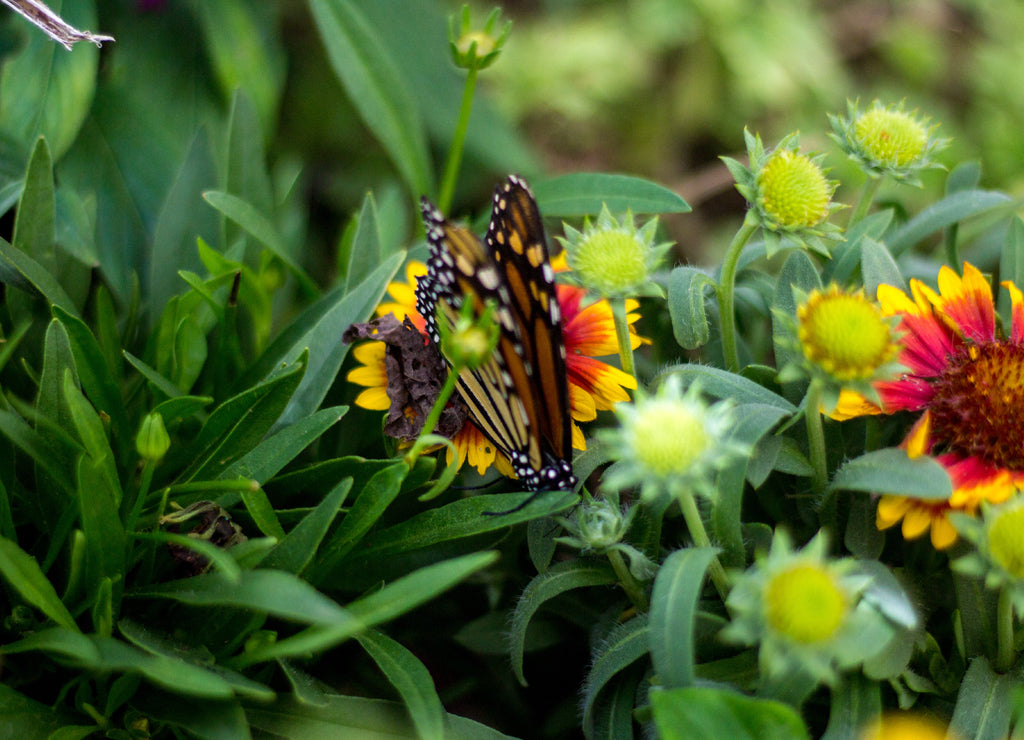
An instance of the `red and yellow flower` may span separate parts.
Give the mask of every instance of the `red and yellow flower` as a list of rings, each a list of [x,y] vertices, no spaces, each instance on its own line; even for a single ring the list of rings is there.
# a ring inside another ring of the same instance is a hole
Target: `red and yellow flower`
[[[611,307],[606,300],[585,303],[586,293],[584,289],[561,284],[556,287],[562,318],[562,335],[566,351],[572,424],[572,441],[575,449],[585,449],[585,440],[576,423],[593,420],[599,410],[610,410],[618,402],[628,400],[627,389],[636,389],[636,379],[620,369],[594,358],[616,354],[618,350]],[[360,365],[349,372],[348,380],[366,388],[356,398],[356,404],[367,409],[386,410],[391,403],[387,395],[387,375],[384,362],[386,346],[381,342],[366,342],[354,348],[353,353]],[[400,320],[407,316],[423,334],[425,323],[415,308],[415,286],[417,278],[427,272],[426,264],[411,260],[406,268],[405,281],[392,282],[387,289],[391,299],[377,307],[378,317],[392,313]],[[467,421],[453,440],[461,464],[467,462],[481,473],[496,462],[496,449],[471,422]],[[630,325],[639,318],[636,301],[626,301]],[[644,342],[630,327],[633,348]],[[503,473],[508,474],[508,467],[500,457],[497,462]]]
[[[903,444],[910,457],[931,454],[949,473],[954,489],[950,499],[938,502],[884,495],[877,506],[877,527],[888,528],[901,521],[903,537],[910,539],[928,532],[936,549],[948,548],[958,537],[948,515],[955,510],[975,514],[982,502],[1000,503],[1024,488],[1024,373],[1024,298],[1013,282],[1002,282],[1010,297],[1012,311],[1009,332],[998,332],[991,285],[978,269],[965,262],[962,277],[946,266],[938,274],[938,293],[917,280],[910,280],[911,296],[890,285],[879,286],[877,298],[885,314],[899,317],[902,347],[898,360],[908,370],[896,380],[874,383],[882,404],[880,408],[857,394],[843,393],[834,418],[848,418],[872,413],[921,412]]]

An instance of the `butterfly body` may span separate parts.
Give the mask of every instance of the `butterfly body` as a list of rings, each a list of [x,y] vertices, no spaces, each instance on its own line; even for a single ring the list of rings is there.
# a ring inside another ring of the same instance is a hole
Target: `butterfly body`
[[[496,189],[491,220],[483,243],[469,230],[453,225],[425,198],[422,205],[430,251],[427,275],[421,278],[416,289],[417,309],[427,322],[427,332],[434,343],[440,345],[439,320],[453,325],[465,301],[472,301],[478,315],[490,303],[496,307],[494,315],[500,329],[498,345],[491,360],[476,369],[462,369],[455,385],[474,423],[494,446],[508,457],[517,476],[529,491],[569,489],[577,482],[572,473],[568,383],[560,311],[541,218],[527,184],[518,177],[512,176]]]

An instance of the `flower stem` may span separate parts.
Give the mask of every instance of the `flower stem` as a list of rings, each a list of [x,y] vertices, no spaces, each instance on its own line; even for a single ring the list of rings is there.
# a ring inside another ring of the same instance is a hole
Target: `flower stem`
[[[996,620],[997,624],[997,654],[995,664],[995,670],[999,673],[1005,673],[1010,670],[1014,662],[1014,610],[1009,586],[1003,586],[1000,590],[998,599]]]
[[[808,388],[804,404],[804,412],[809,448],[810,460],[813,470],[813,480],[815,491],[819,495],[823,493],[828,483],[827,456],[823,426],[820,409],[822,390],[822,383],[818,380],[812,380]]]
[[[847,227],[847,230],[865,217],[873,201],[881,182],[881,178],[873,177],[869,177],[862,192],[861,196],[850,217]]]
[[[624,372],[636,377],[635,367],[625,300],[619,301],[610,301],[618,344],[620,360]]]
[[[474,67],[469,67],[467,75],[458,120],[441,183],[438,206],[443,213],[448,213],[450,209],[462,156],[468,127],[478,70]]]
[[[450,371],[442,388],[426,420],[418,438],[404,458],[407,465],[412,468],[418,458],[425,448],[431,443],[425,438],[432,433],[438,422],[455,388],[458,377],[458,370],[453,367]]]
[[[695,544],[699,547],[710,547],[711,543],[707,533],[694,496],[691,491],[684,491],[676,496],[689,532]],[[730,589],[729,578],[717,555],[712,558],[708,570],[710,578],[722,600],[726,599]]]
[[[619,583],[637,611],[642,613],[648,611],[649,605],[645,592],[633,576],[621,553],[611,548],[606,554],[617,576]]]
[[[736,332],[735,301],[735,281],[740,256],[745,245],[757,228],[756,224],[744,222],[727,249],[722,268],[721,281],[717,288],[722,338],[722,345],[725,367],[732,372],[738,372],[740,368]]]

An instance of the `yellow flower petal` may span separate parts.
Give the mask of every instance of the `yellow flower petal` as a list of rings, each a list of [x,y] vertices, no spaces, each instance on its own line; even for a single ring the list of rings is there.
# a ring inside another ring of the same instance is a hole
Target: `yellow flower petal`
[[[876,405],[868,400],[861,394],[848,389],[842,389],[840,393],[836,407],[829,416],[834,420],[842,421],[867,415],[881,414],[882,410]]]
[[[948,517],[944,516],[933,521],[931,527],[931,540],[933,547],[937,550],[942,550],[948,548],[957,541],[958,534]]]
[[[912,505],[907,512],[903,519],[902,532],[904,538],[909,540],[921,536],[924,532],[928,530],[932,523],[932,513],[931,508],[919,505]]]
[[[390,400],[385,387],[372,387],[363,391],[356,397],[355,401],[356,405],[367,409],[380,411],[390,409]],[[351,381],[351,374],[349,378]]]
[[[930,447],[931,415],[930,411],[926,411],[916,423],[908,435],[904,443],[908,457],[912,459],[919,457],[928,453]]]
[[[876,518],[876,527],[880,530],[886,529],[894,525],[902,519],[911,506],[911,500],[906,497],[898,496],[882,496],[877,505]]]

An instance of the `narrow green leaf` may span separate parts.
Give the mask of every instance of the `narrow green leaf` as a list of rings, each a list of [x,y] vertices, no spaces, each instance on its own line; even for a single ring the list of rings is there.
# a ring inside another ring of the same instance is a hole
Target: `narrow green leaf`
[[[234,582],[217,573],[209,573],[185,579],[158,584],[131,592],[131,598],[165,598],[189,604],[206,606],[213,605],[238,607],[308,624],[334,625],[350,623],[352,616],[334,602],[294,575],[281,571],[259,569],[241,572],[238,580]]]
[[[314,297],[320,295],[320,290],[301,266],[292,258],[290,249],[270,219],[250,203],[235,195],[223,191],[209,190],[203,193],[203,198],[214,208],[236,224],[281,260],[296,279],[305,296]]]
[[[707,569],[715,554],[713,547],[679,549],[665,559],[656,576],[651,599],[649,630],[650,651],[655,671],[665,689],[692,686],[695,676],[695,663],[696,655],[694,643],[697,609]]]
[[[591,729],[590,739],[595,740],[634,740],[634,711],[637,700],[640,672],[635,668],[623,671],[616,675],[599,694],[591,707]]]
[[[170,399],[184,395],[182,390],[171,381],[140,359],[125,350],[123,354],[126,360],[156,388]]]
[[[314,625],[290,637],[278,641],[272,645],[255,648],[241,655],[232,661],[238,668],[265,661],[298,656],[322,651],[334,646],[375,625],[394,618],[411,610],[448,589],[472,574],[494,563],[499,555],[494,552],[477,552],[422,568],[389,583],[379,590],[347,605],[345,612],[349,619],[330,625]]]
[[[126,575],[126,557],[125,534],[118,513],[119,501],[115,499],[121,492],[113,490],[109,482],[103,465],[83,455],[78,464],[78,498],[81,517],[80,521],[86,544],[86,559],[88,571],[91,575],[86,590],[94,593],[104,578],[109,579],[114,586],[113,597],[116,611]]]
[[[429,672],[419,659],[402,645],[376,630],[368,630],[355,638],[375,662],[402,698],[420,738],[444,738],[443,721],[444,710]]]
[[[510,656],[514,672],[521,685],[527,685],[523,669],[523,657],[525,650],[526,632],[533,615],[548,601],[570,590],[594,586],[605,586],[618,582],[614,572],[607,563],[593,562],[582,560],[571,560],[558,563],[544,572],[534,577],[524,590],[514,610],[510,630]]]
[[[923,456],[911,459],[903,449],[887,448],[868,453],[845,463],[836,473],[830,486],[831,490],[851,490],[904,496],[924,500],[947,500],[952,494],[952,484],[946,470],[931,457]]]
[[[265,492],[260,487],[241,492],[242,501],[260,532],[279,541],[286,535],[279,521],[274,508]]]
[[[950,733],[975,740],[1001,740],[1008,736],[1012,714],[1011,692],[1020,684],[1021,677],[1019,666],[1010,674],[995,674],[985,657],[976,657],[972,661],[961,683],[949,729]]]
[[[192,550],[207,559],[216,569],[219,575],[229,582],[237,582],[241,575],[241,569],[233,557],[225,550],[207,541],[181,534],[161,531],[151,532],[131,532],[131,538],[172,544]]]
[[[17,210],[11,245],[28,255],[52,273],[56,273],[56,206],[52,160],[45,138],[38,138],[32,150],[25,176],[23,189]]]
[[[115,511],[120,504],[123,494],[118,476],[114,455],[110,447],[101,419],[92,406],[79,389],[70,369],[66,369],[64,375],[63,392],[75,430],[91,461],[97,474],[101,476],[103,485],[112,498],[108,501],[104,501],[105,505],[113,504]]]
[[[316,508],[308,514],[286,535],[276,545],[261,562],[261,568],[276,569],[297,574],[301,573],[312,560],[352,486],[352,478],[346,478],[338,483],[324,498]]]
[[[357,219],[357,223],[350,247],[349,257],[345,273],[345,289],[350,290],[363,281],[381,263],[382,253],[376,205],[372,192],[368,192],[365,197]]]
[[[634,214],[686,213],[691,210],[690,206],[676,193],[662,186],[644,179],[622,175],[595,173],[573,173],[535,183],[533,190],[543,216],[564,218],[598,214],[605,204],[613,214],[623,213],[628,209]]]
[[[71,429],[71,416],[64,392],[65,373],[70,371],[73,379],[77,381],[76,365],[69,338],[64,326],[55,319],[48,324],[44,337],[43,354],[43,365],[40,373],[35,407],[37,412],[62,429]],[[45,434],[45,427],[37,422],[37,428]]]
[[[300,384],[305,373],[307,356],[303,355],[296,362],[285,368],[275,377],[229,399],[213,411],[193,444],[188,457],[194,460],[179,477],[179,481],[217,478],[236,460],[251,451],[275,423]]]
[[[374,28],[370,25],[356,3],[346,0],[312,0],[310,7],[333,70],[368,128],[378,139],[412,192],[429,195],[432,191],[433,176],[424,129],[406,80],[391,57],[388,46],[382,42]]]
[[[273,123],[264,115],[270,112],[262,107],[257,113],[256,98],[246,92],[245,88],[233,88],[228,133],[227,191],[250,203],[260,213],[271,213],[274,206],[273,185],[266,167],[265,130],[272,130]],[[229,238],[227,244],[231,244],[233,239]]]
[[[891,207],[867,216],[858,222],[844,234],[846,240],[836,243],[832,248],[832,259],[826,262],[822,283],[834,282],[841,285],[848,285],[860,282],[859,273],[861,261],[861,243],[866,236],[881,241],[893,218],[894,213]]]
[[[734,740],[808,740],[810,736],[798,713],[791,707],[780,702],[749,697],[728,689],[690,687],[667,690],[653,689],[650,696],[654,725],[660,738],[664,740],[720,740],[725,737]]]
[[[59,447],[56,441],[45,438],[33,429],[20,417],[9,411],[0,409],[0,433],[8,438],[12,443],[26,454],[56,482],[62,490],[70,496],[74,492],[75,488],[71,473],[77,451]]]
[[[821,740],[845,740],[852,737],[857,737],[869,723],[875,721],[881,712],[882,706],[879,682],[867,679],[855,671],[843,675],[840,684],[832,689],[828,725]]]
[[[232,464],[218,476],[222,479],[227,479],[240,476],[262,481],[269,480],[305,449],[315,442],[327,430],[343,418],[348,409],[346,405],[321,410],[306,418],[301,419],[269,436]]]
[[[680,376],[687,385],[699,379],[702,392],[720,399],[730,398],[741,404],[760,404],[774,406],[791,414],[796,412],[797,408],[785,398],[742,376],[714,367],[696,364],[670,366],[660,374],[663,376],[670,373]]]
[[[0,573],[15,591],[30,605],[38,609],[60,626],[77,633],[78,628],[70,613],[58,596],[53,586],[39,567],[38,563],[15,543],[7,538],[0,537]]]
[[[799,350],[794,345],[796,338],[791,327],[774,314],[782,313],[796,320],[797,307],[793,292],[794,286],[806,293],[822,287],[818,268],[808,254],[801,250],[796,250],[787,258],[778,276],[772,301],[773,346],[776,357],[776,367],[783,368],[791,361]]]
[[[0,276],[11,286],[30,292],[37,292],[52,305],[59,306],[72,315],[80,316],[74,303],[50,272],[42,265],[23,252],[13,247],[0,237]]]
[[[707,316],[705,289],[714,286],[714,282],[708,275],[694,267],[682,266],[674,269],[670,274],[668,284],[668,306],[672,324],[673,334],[677,343],[685,349],[697,349],[708,342],[710,331]]]
[[[866,236],[861,242],[862,256],[862,268],[863,282],[866,292],[870,296],[875,296],[879,285],[886,284],[891,285],[906,291],[906,283],[896,262],[884,244]]]
[[[57,305],[52,310],[54,317],[61,322],[68,336],[75,360],[75,366],[83,389],[96,409],[110,418],[114,437],[128,433],[128,423],[124,405],[115,375],[105,358],[104,351],[88,326],[78,317],[70,314]]]
[[[596,655],[585,682],[582,701],[584,734],[590,735],[594,721],[594,711],[597,699],[602,690],[621,672],[648,654],[649,649],[647,615],[640,615],[618,625],[608,634]]]
[[[1010,222],[1002,249],[999,266],[1000,281],[1012,281],[1017,287],[1024,286],[1024,219],[1016,215]],[[999,296],[1000,314],[1007,319],[1005,325],[1009,326],[1010,310],[1008,296],[1002,290]]]
[[[246,716],[251,726],[273,736],[312,740],[316,738],[392,738],[396,740],[412,740],[418,737],[417,729],[410,720],[404,705],[400,703],[354,696],[325,695],[323,705],[312,706],[292,696],[283,697],[273,704],[246,707]],[[451,714],[445,714],[443,736],[447,740],[515,740],[510,737],[477,722]]]
[[[892,255],[897,258],[905,251],[929,235],[966,219],[1011,208],[1014,204],[1010,197],[1000,192],[980,190],[968,190],[953,193],[932,204],[907,222],[886,241]]]
[[[399,461],[375,474],[362,489],[326,547],[327,557],[318,564],[317,572],[321,573],[332,570],[362,539],[396,497],[409,470],[404,461]]]

